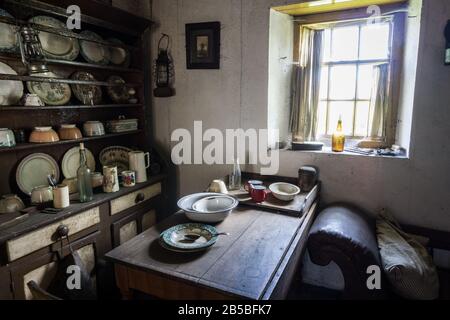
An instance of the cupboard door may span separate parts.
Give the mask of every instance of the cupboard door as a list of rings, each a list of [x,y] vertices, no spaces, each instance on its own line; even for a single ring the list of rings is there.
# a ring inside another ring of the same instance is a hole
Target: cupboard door
[[[139,234],[138,225],[139,227],[138,220],[138,216],[136,213],[132,213],[124,218],[112,224],[113,243],[113,247],[117,247],[138,235]]]
[[[141,219],[142,230],[141,231],[143,232],[154,226],[156,223],[156,210],[154,209],[151,210],[142,214]]]
[[[18,300],[34,300],[33,295],[28,286],[29,281],[34,281],[41,289],[46,290],[54,278],[58,269],[58,254],[66,258],[70,253],[69,246],[65,246],[62,250],[44,255],[31,261],[24,259],[23,262],[11,267],[12,280],[13,284],[14,298]],[[91,275],[95,285],[96,277],[94,271],[97,259],[97,241],[100,235],[100,231],[72,243],[72,248],[77,251],[86,268]]]

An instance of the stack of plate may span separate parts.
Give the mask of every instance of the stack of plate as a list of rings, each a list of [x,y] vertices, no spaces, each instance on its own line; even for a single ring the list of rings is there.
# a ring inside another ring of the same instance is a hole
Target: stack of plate
[[[183,210],[188,218],[193,221],[211,223],[217,223],[225,220],[232,211],[234,209],[238,206],[239,202],[237,199],[231,196],[218,193],[197,193],[184,197],[178,201],[177,205],[182,210]]]
[[[189,223],[190,224],[183,224],[175,226],[163,232],[160,236],[160,243],[162,247],[171,251],[178,252],[189,253],[202,251],[207,249],[216,243],[218,235],[217,229],[210,225]],[[199,239],[192,241],[188,236],[192,236]]]

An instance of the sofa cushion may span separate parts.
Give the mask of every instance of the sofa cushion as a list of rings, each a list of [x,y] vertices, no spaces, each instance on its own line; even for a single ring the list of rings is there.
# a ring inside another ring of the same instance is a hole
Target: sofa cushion
[[[414,237],[404,232],[387,212],[383,212],[377,219],[377,235],[383,269],[392,287],[392,291],[404,298],[411,299],[430,300],[439,298],[439,280],[436,268],[430,255],[425,247]]]

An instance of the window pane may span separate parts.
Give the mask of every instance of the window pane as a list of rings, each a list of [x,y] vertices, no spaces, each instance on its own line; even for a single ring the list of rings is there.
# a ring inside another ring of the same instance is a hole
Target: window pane
[[[390,25],[389,23],[384,23],[382,24],[373,24],[365,25],[361,27],[361,38],[360,59],[387,59],[389,56],[389,47]]]
[[[351,27],[346,27],[334,28],[332,34],[332,61],[341,61],[356,60],[358,57],[359,28],[356,25]]]
[[[321,69],[321,74],[320,93],[320,99],[327,99],[328,93],[328,72],[329,68],[327,66],[323,66]]]
[[[358,80],[358,96],[357,94],[358,99],[363,100],[368,100],[371,98],[371,94],[373,83],[373,66],[374,65],[370,64],[359,65]]]
[[[338,121],[340,116],[341,116],[343,123],[343,130],[346,135],[352,135],[353,131],[353,122],[354,102],[330,102],[329,122],[328,129],[328,134],[331,135],[336,130]]]
[[[363,137],[367,136],[368,129],[369,107],[370,103],[368,102],[357,102],[356,109],[355,130],[355,136],[358,136]]]
[[[343,65],[341,66],[334,66],[330,68],[330,99],[335,100],[347,100],[355,98],[356,82],[356,65]]]
[[[327,102],[325,101],[321,101],[320,103],[319,101],[318,114],[318,131],[317,131],[319,136],[324,135],[326,135],[326,128],[327,108]]]

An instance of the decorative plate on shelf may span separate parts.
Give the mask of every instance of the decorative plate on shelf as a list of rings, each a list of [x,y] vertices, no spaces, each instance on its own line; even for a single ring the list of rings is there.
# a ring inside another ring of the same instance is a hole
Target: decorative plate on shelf
[[[67,151],[64,156],[62,162],[62,169],[64,177],[68,179],[77,177],[77,172],[80,165],[80,153],[79,155],[80,147],[74,147]],[[86,148],[87,164],[88,168],[93,172],[95,171],[96,165],[95,159],[91,151]]]
[[[0,80],[0,105],[16,105],[23,96],[24,90],[23,83],[20,81],[4,80]],[[8,65],[4,63],[0,62],[0,73],[15,75],[18,73]]]
[[[94,41],[103,41],[103,39],[97,34],[91,31],[85,30],[79,34],[94,40],[92,41],[84,40],[80,40],[81,52],[82,56],[87,62],[95,64],[106,65],[109,63],[109,49],[105,46]]]
[[[170,249],[172,248],[175,250],[188,250],[192,252],[192,250],[204,250],[212,246],[217,240],[217,236],[218,232],[216,228],[212,226],[204,224],[192,223],[184,224],[177,225],[161,233],[160,238],[166,248]],[[186,236],[192,235],[200,237],[195,241],[186,241]]]
[[[27,81],[27,87],[30,93],[38,95],[41,100],[47,105],[58,106],[66,104],[70,101],[71,95],[71,90],[69,85],[65,83],[59,83],[39,82]],[[51,72],[44,73],[36,73],[31,76],[54,78],[58,78],[57,75]]]
[[[100,162],[103,166],[117,166],[119,173],[125,171],[129,170],[129,158],[128,153],[132,151],[132,150],[126,147],[118,146],[111,146],[101,151],[99,156]]]
[[[111,86],[107,87],[107,91],[109,96],[113,102],[120,104],[121,103],[128,103],[130,99],[130,96],[129,91],[127,86],[125,86],[126,83],[124,79],[119,76],[117,76],[113,75],[113,76],[108,77],[107,82],[113,84],[123,84],[123,86]]]
[[[39,186],[48,185],[47,175],[54,174],[57,181],[59,181],[60,177],[60,171],[59,167],[57,163],[50,155],[42,153],[36,153],[28,156],[21,161],[17,169],[16,174],[16,179],[18,186],[22,192],[26,194],[30,194],[34,188]]]
[[[4,52],[13,53],[19,52],[19,45],[15,28],[13,25],[5,23],[0,23],[0,52]],[[14,17],[4,10],[0,8],[0,17],[5,17],[12,18]]]
[[[130,58],[130,52],[126,48],[120,47],[114,47],[110,46],[109,49],[109,55],[110,63],[116,66],[126,67],[125,68],[129,67],[131,59]],[[124,43],[120,40],[116,38],[108,38],[107,41],[114,44],[120,45],[124,45]]]
[[[82,103],[86,105],[90,105],[92,100],[93,104],[97,105],[101,103],[102,99],[102,91],[100,86],[93,85],[89,85],[71,84],[72,91],[77,99]],[[90,81],[97,81],[93,75],[88,72],[78,71],[71,75],[71,79],[75,80]]]
[[[53,59],[68,60],[73,61],[78,57],[80,50],[80,46],[78,40],[79,39],[67,37],[48,32],[40,31],[39,33],[39,37],[42,47],[44,54],[47,58]],[[47,16],[37,16],[30,19],[29,22],[40,25],[53,28],[65,31],[63,32],[71,33],[67,28],[64,23],[54,18]]]

